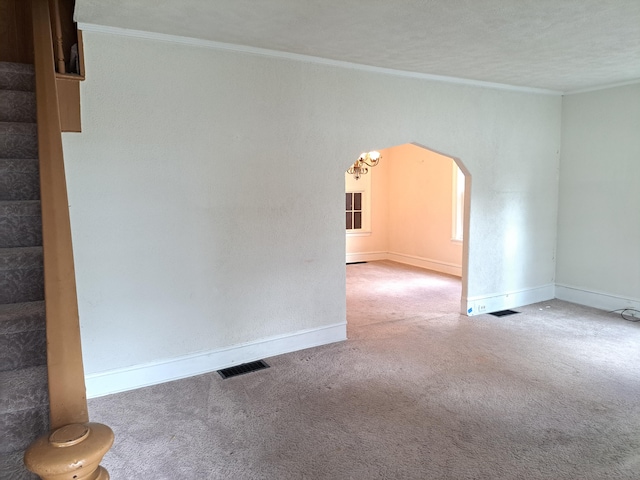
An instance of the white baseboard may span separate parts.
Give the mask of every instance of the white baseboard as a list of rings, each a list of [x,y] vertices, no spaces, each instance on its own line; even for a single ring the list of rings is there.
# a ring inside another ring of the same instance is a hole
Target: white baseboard
[[[346,253],[346,263],[365,262],[373,261],[386,260],[388,255],[388,252],[364,252],[360,253]]]
[[[539,302],[550,300],[555,298],[555,284],[548,284],[543,286],[509,292],[504,294],[495,294],[491,295],[470,297],[462,299],[462,304],[466,306],[466,315],[471,316],[503,310],[515,308]]]
[[[460,277],[462,276],[462,269],[461,265],[457,265],[410,255],[391,252],[361,252],[357,253],[346,253],[346,263],[363,262],[389,260],[438,272]]]
[[[346,340],[346,322],[302,331],[289,334],[271,337],[226,348],[193,354],[180,357],[87,375],[85,379],[88,398],[93,398],[175,380],[214,371],[240,364],[308,348]]]
[[[640,310],[640,300],[636,299],[627,298],[615,295],[592,291],[585,289],[562,284],[556,284],[556,298],[562,300],[587,306],[603,310],[609,311],[626,308]]]
[[[386,258],[389,260],[438,272],[460,277],[462,276],[462,269],[461,265],[452,264],[420,257],[397,253],[392,252],[388,252]]]

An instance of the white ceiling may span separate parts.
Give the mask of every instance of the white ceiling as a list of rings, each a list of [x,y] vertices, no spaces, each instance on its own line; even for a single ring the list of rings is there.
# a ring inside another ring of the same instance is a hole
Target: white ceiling
[[[109,26],[182,36],[306,55],[398,70],[566,92],[583,90],[640,80],[640,0],[271,0],[76,0],[76,20],[81,23]]]

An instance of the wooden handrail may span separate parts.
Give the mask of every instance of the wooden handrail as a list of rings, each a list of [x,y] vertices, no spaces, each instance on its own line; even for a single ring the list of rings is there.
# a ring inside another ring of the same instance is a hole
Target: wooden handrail
[[[47,0],[33,0],[32,5],[36,83],[38,134],[41,194],[45,293],[45,306],[47,321],[47,346],[51,428],[54,429],[71,423],[83,423],[89,420],[87,407],[76,291],[75,276],[61,134],[49,8]]]
[[[47,355],[51,434],[41,436],[29,447],[24,457],[27,468],[45,480],[65,478],[100,480],[108,480],[109,474],[98,464],[113,443],[114,435],[110,428],[104,425],[89,422],[82,355],[72,242],[64,165],[60,115],[49,5],[48,0],[32,0],[32,13],[36,83],[36,92],[43,245]]]

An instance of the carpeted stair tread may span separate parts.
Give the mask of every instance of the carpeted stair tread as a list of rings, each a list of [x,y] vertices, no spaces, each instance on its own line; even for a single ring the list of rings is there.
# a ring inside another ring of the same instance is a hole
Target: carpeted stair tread
[[[9,452],[11,453],[0,454],[0,479],[21,480],[39,480],[38,476],[30,472],[24,467],[23,458],[24,451],[20,451],[16,452]]]
[[[0,248],[0,271],[6,270],[21,269],[42,268],[42,247],[38,246],[34,246],[32,247],[6,248]],[[20,303],[18,302],[2,302],[5,303]]]
[[[32,302],[0,305],[0,372],[27,368],[46,364],[46,323],[44,302]]]
[[[38,154],[37,135],[37,123],[9,122],[0,122],[0,158],[37,158]]]
[[[48,430],[49,420],[48,405],[43,405],[32,408],[17,410],[2,414],[0,414],[0,435],[2,439],[2,443],[0,443],[0,453],[7,453],[20,450],[24,451],[31,443],[37,437]]]
[[[29,247],[42,245],[42,235],[40,201],[36,200],[27,200],[25,201],[0,201],[0,248],[17,247]]]
[[[9,62],[0,62],[0,89],[8,90],[29,91],[35,91],[35,81],[34,66],[30,64],[26,64]]]
[[[19,450],[23,450],[40,434],[47,431],[48,425],[47,366],[38,366],[13,371],[0,372],[0,429],[0,437],[3,441],[0,445],[0,453],[7,453]]]
[[[44,301],[36,301],[34,302],[16,303],[0,305],[0,335],[34,331],[40,331],[45,329],[45,306]]]
[[[16,201],[0,201],[0,215],[16,215],[20,216],[25,215],[40,215],[40,204],[39,200],[18,200]]]
[[[0,122],[21,122],[34,123],[37,121],[36,98],[35,93],[16,90],[0,90]]]
[[[8,73],[29,74],[34,75],[35,73],[33,64],[14,62],[2,61],[0,64],[0,78],[4,73]]]
[[[46,365],[47,360],[46,347],[47,349],[46,336],[46,330],[43,329],[39,330],[31,330],[0,335],[0,372],[11,371],[35,366]]]
[[[46,347],[46,331],[26,332],[0,336],[0,373],[10,371],[20,371],[15,369],[35,367],[46,365],[47,360]]]
[[[44,299],[43,268],[43,263],[42,247],[20,247],[16,248],[0,248],[0,304],[39,301]]]
[[[10,334],[0,335],[0,372],[11,371],[18,369],[46,365],[47,360],[46,349],[46,330],[35,330]]]
[[[47,367],[44,365],[15,370],[0,372],[0,384],[3,388],[0,391],[0,415],[18,411],[27,410],[48,405],[47,380]]]
[[[24,465],[23,460],[23,451],[13,452],[4,454],[0,454],[0,479],[21,480],[38,480],[41,478],[28,471]]]
[[[38,200],[40,195],[39,174],[39,162],[37,158],[22,158],[18,159],[8,158],[0,158],[0,201],[23,200]]]

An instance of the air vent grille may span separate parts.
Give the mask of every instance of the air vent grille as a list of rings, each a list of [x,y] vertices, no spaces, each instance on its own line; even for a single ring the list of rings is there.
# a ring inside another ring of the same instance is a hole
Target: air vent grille
[[[263,360],[258,361],[251,362],[220,370],[217,371],[223,379],[225,379],[237,376],[267,368],[270,366]]]
[[[501,317],[516,314],[521,312],[519,312],[511,310],[501,310],[503,311],[498,311],[490,313],[492,315],[497,317]]]

